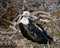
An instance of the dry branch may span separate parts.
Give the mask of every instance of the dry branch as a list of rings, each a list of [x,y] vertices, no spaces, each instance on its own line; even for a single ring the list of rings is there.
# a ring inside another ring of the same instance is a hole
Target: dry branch
[[[5,15],[9,7],[9,3],[7,2],[6,1],[7,5],[6,10],[2,5],[1,7],[4,11],[4,13],[0,16],[0,20],[4,14]]]
[[[0,34],[3,35],[8,35],[15,34],[18,33],[13,31],[11,32],[6,32],[0,31]]]
[[[42,13],[46,15],[49,15],[50,17],[50,13],[48,12],[41,11],[37,11],[32,13],[31,14],[35,15],[33,14]]]

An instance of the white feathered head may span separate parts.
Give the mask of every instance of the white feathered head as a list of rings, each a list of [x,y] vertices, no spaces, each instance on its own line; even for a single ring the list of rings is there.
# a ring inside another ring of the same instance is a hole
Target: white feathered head
[[[26,16],[30,16],[30,12],[28,11],[24,11],[22,15]]]

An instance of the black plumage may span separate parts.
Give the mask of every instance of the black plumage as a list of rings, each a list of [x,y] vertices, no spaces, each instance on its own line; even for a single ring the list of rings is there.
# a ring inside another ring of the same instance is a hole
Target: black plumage
[[[26,39],[27,37],[27,39],[32,41],[35,42],[39,43],[40,44],[47,44],[47,42],[51,43],[52,40],[53,42],[53,38],[52,38],[48,35],[47,34],[43,27],[41,27],[43,26],[37,23],[33,23],[32,20],[29,19],[29,24],[26,25],[22,23],[19,24],[19,29],[20,27],[21,32]]]

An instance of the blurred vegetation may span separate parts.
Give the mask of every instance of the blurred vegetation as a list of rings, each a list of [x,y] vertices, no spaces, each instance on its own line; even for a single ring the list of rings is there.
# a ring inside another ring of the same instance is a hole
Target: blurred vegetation
[[[8,1],[8,0],[2,0],[2,7],[0,7],[0,17],[5,12],[5,14],[0,18],[0,27],[3,31],[4,29],[7,30],[8,29],[9,25],[12,25],[4,20],[5,19],[10,21],[13,21],[14,18],[16,18],[19,13],[21,13],[23,10],[22,10],[22,7],[24,4],[23,4],[23,0],[21,0],[21,1],[19,0],[17,2],[15,0],[10,0]],[[18,35],[17,40],[18,40],[17,46],[18,46],[17,48],[25,48],[26,47],[26,48],[44,48],[44,46],[47,48],[49,48],[46,45],[41,45],[36,43],[36,44],[34,42],[32,42],[26,39],[22,35]],[[60,32],[57,31],[57,29],[56,29],[55,25],[54,25],[55,23],[54,22],[47,23],[43,22],[41,23],[41,21],[38,22],[42,24],[44,28],[47,27],[47,30],[46,30],[49,33],[50,36],[52,36],[52,37],[56,36],[59,39],[60,36]],[[31,5],[28,5],[28,7],[31,7],[26,10],[31,10],[32,9],[33,11],[39,11],[39,10],[42,10],[43,11],[42,9],[39,8],[41,6],[41,4],[35,2],[39,2],[39,1],[34,2],[33,0],[32,1],[30,0],[27,1],[27,4],[34,3],[34,4]],[[51,14],[52,16],[51,17],[55,17],[56,16],[58,20],[58,18],[60,18],[60,8],[53,11]],[[7,3],[6,2],[8,2],[8,3],[10,7],[7,9],[6,13],[4,9],[6,9]],[[44,8],[44,11],[48,12],[49,10],[48,10],[48,7],[47,8]],[[52,47],[55,44],[51,45],[52,48],[54,47]],[[60,23],[58,25],[60,27]],[[50,27],[51,31],[49,30]],[[19,40],[21,40],[19,41]],[[21,42],[21,41],[23,41]],[[19,1],[20,1],[20,2]],[[3,8],[2,7],[3,7]],[[49,31],[50,31],[50,32]],[[32,46],[32,47],[31,47]],[[60,46],[59,47],[60,47]]]

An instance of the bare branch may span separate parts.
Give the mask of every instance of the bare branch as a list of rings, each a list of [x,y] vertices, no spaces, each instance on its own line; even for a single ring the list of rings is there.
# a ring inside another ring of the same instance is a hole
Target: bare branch
[[[2,7],[4,6],[1,6],[1,7],[4,11],[4,13],[0,16],[0,20],[1,19],[3,15],[7,12],[7,10],[9,7],[8,1],[7,3],[6,1],[7,5],[6,9]]]
[[[13,25],[14,23],[6,19],[1,19]]]
[[[22,15],[20,14],[12,21],[14,22]]]
[[[6,35],[15,34],[18,33],[13,31],[14,32],[4,32],[0,31],[1,36],[2,35]]]
[[[50,16],[50,13],[42,11],[38,11],[31,13],[33,15],[38,13],[42,13]]]

